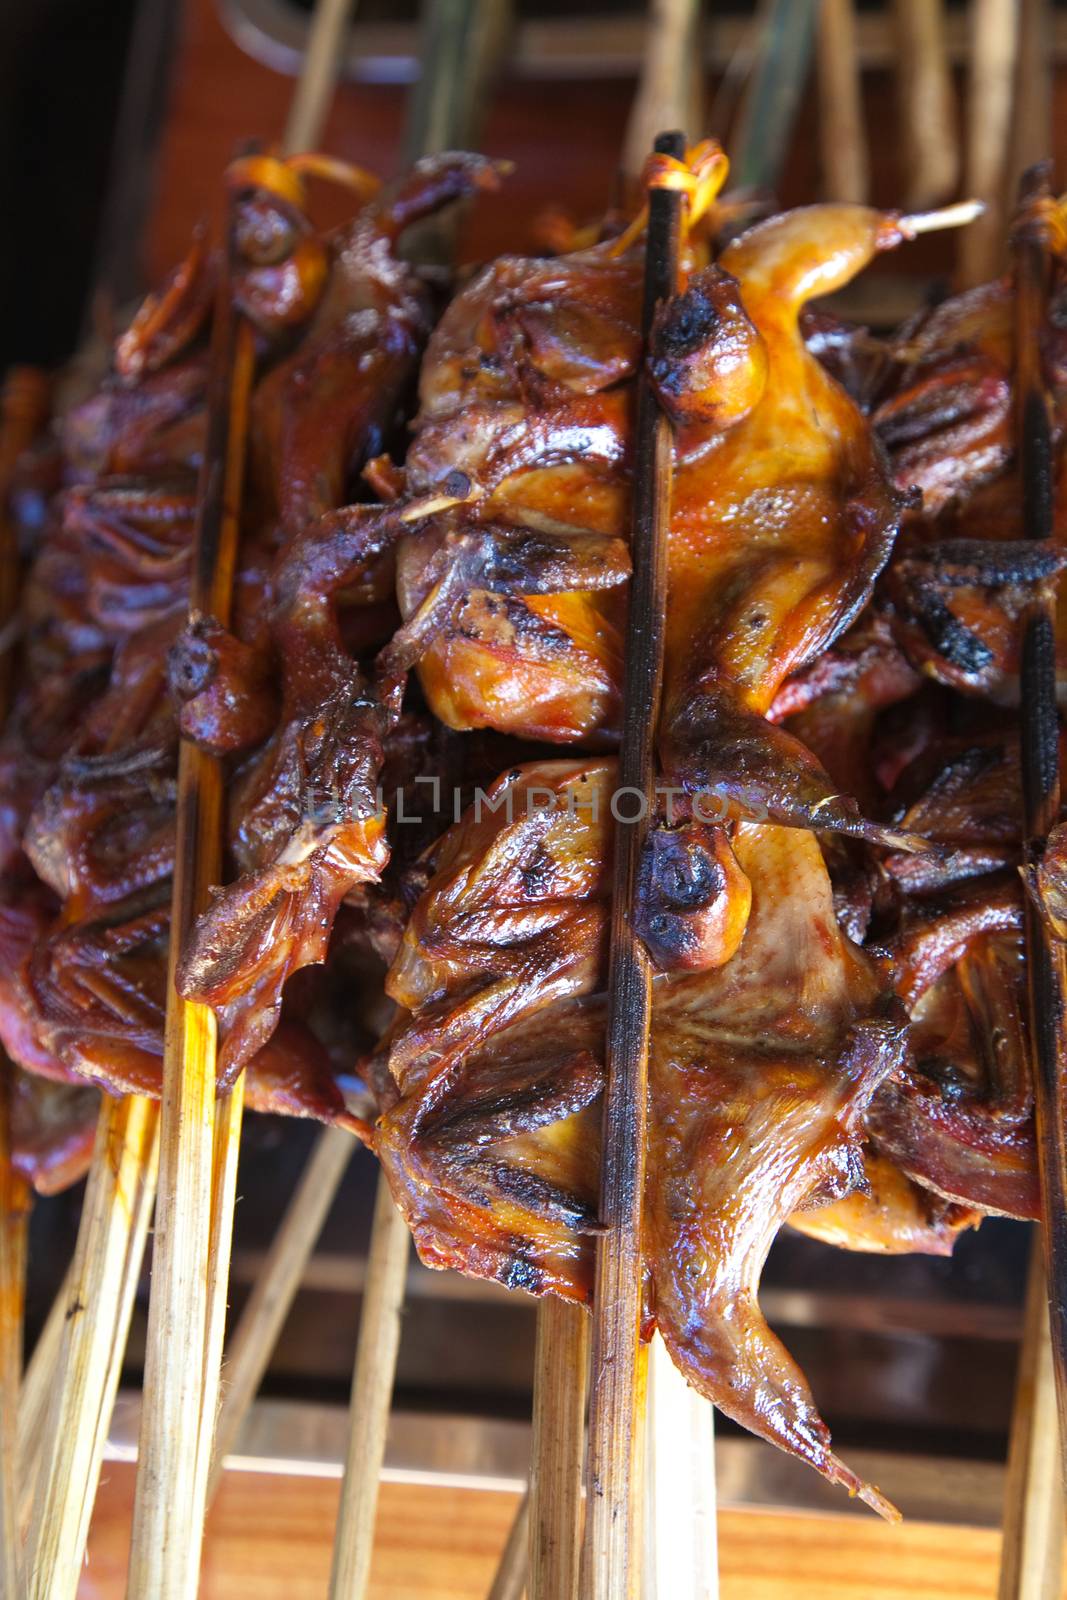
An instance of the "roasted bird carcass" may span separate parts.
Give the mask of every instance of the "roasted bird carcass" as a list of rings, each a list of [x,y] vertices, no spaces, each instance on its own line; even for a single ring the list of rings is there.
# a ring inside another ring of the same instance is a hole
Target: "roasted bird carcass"
[[[281,677],[281,711],[275,731],[236,784],[234,849],[243,874],[200,919],[178,976],[182,993],[215,1006],[223,1022],[220,1074],[230,1081],[270,1036],[281,1012],[284,985],[295,971],[324,959],[334,920],[344,897],[380,875],[388,859],[384,812],[376,792],[399,711],[366,680],[344,632],[390,580],[392,547],[402,526],[390,508],[359,505],[332,512],[345,487],[348,468],[371,455],[414,373],[415,360],[430,327],[430,296],[412,269],[400,266],[391,249],[403,228],[451,200],[496,183],[496,167],[478,156],[448,155],[419,164],[391,200],[375,207],[337,254],[341,288],[332,285],[324,300],[325,329],[311,328],[311,350],[265,380],[263,413],[289,443],[281,452],[279,500],[286,540],[274,567],[271,636]],[[308,387],[324,391],[309,408],[301,398]],[[331,398],[335,384],[344,402]]]
[[[12,911],[0,1007],[0,1030],[13,1057],[38,1074],[96,1082],[112,1092],[159,1093],[174,838],[174,775],[179,730],[237,766],[232,820],[238,845],[255,841],[265,860],[280,852],[293,807],[315,812],[298,782],[307,779],[325,669],[310,618],[301,657],[286,576],[288,555],[323,512],[343,499],[363,460],[376,451],[402,400],[429,318],[428,292],[392,252],[399,231],[426,211],[492,178],[493,168],[476,158],[446,157],[420,167],[388,198],[365,207],[350,226],[324,238],[303,210],[299,170],[323,164],[301,159],[296,168],[266,157],[236,164],[228,179],[240,191],[235,295],[256,326],[258,378],[252,406],[251,476],[231,634],[196,618],[186,629],[188,576],[204,418],[204,371],[218,258],[200,241],[164,293],[151,297],[117,347],[113,374],[61,429],[66,479],[27,583],[28,624],[22,683],[5,739],[6,768],[19,780],[8,788],[7,898]],[[249,1104],[256,1108],[344,1121],[348,1116],[329,1056],[296,1011],[282,1019],[279,1001],[238,1065],[249,1065]],[[335,828],[324,850],[326,870],[350,887],[382,863],[370,851],[343,862]],[[356,695],[359,668],[345,655],[334,685]],[[321,960],[327,937],[320,899],[315,908]],[[266,795],[256,818],[247,798],[257,782]],[[277,641],[269,626],[273,597],[280,592],[279,621]],[[323,411],[292,402],[310,388]],[[364,773],[362,746],[350,759]],[[274,832],[263,826],[272,805]]]
[[[880,1086],[901,1071],[907,1046],[906,1015],[881,970],[837,926],[829,877],[815,835],[768,824],[739,824],[730,857],[716,856],[714,832],[683,838],[643,885],[642,923],[701,923],[701,970],[679,963],[655,978],[644,1248],[648,1271],[646,1326],[657,1325],[687,1378],[733,1417],[881,1505],[830,1452],[827,1433],[801,1376],[760,1315],[755,1293],[766,1252],[783,1221],[864,1187],[865,1116]],[[403,1010],[386,1046],[396,1099],[377,1124],[377,1148],[424,1261],[579,1300],[590,1297],[597,1210],[613,761],[540,763],[510,772],[438,846],[432,882],[414,911],[386,986]],[[925,1206],[899,1169],[874,1161],[877,1197],[855,1223],[869,1248],[943,1248],[974,1213],[939,1202]],[[849,1220],[839,1209],[832,1220],[841,1237]]]
[[[220,890],[180,955],[179,987],[220,1014],[222,1081],[245,1069],[256,1102],[341,1122],[375,1146],[424,1261],[588,1302],[599,1190],[606,961],[636,380],[643,361],[675,429],[665,701],[657,804],[633,916],[655,965],[643,1329],[658,1328],[687,1379],[740,1422],[888,1510],[838,1459],[803,1377],[761,1317],[756,1290],[769,1245],[784,1224],[851,1249],[942,1252],[985,1211],[1038,1212],[1022,998],[1015,736],[1009,708],[979,729],[958,712],[995,689],[932,669],[905,603],[924,559],[956,595],[1012,568],[1019,597],[1056,578],[1058,553],[1022,570],[1020,550],[931,547],[922,529],[969,493],[1007,495],[1000,331],[982,334],[979,422],[939,442],[930,407],[905,396],[910,373],[947,386],[950,312],[907,372],[902,338],[846,372],[827,329],[802,309],[908,235],[908,222],[862,208],[820,207],[758,223],[720,251],[688,250],[683,282],[641,346],[641,225],[558,260],[501,259],[482,271],[445,307],[393,250],[401,228],[435,205],[496,183],[490,162],[449,155],[427,165],[326,240],[307,221],[295,168],[258,156],[234,169],[244,197],[239,303],[258,328],[246,512],[233,631],[184,615],[216,257],[203,242],[120,342],[113,378],[64,428],[67,484],[30,579],[30,673],[9,738],[9,974],[0,988],[0,1025],[14,1055],[34,1072],[153,1092],[159,1080],[178,730],[226,760],[232,884]],[[381,1042],[358,1065],[376,1107],[361,1121],[342,1102],[336,1068],[355,1054],[349,966],[389,960]],[[461,821],[405,836],[392,788],[440,780],[473,801]],[[405,461],[397,429],[426,339],[413,439]],[[1059,880],[1033,888],[1056,915]],[[915,482],[946,490],[917,508]]]
[[[670,540],[665,714],[660,740],[664,779],[688,796],[714,794],[733,814],[768,815],[780,821],[879,833],[827,780],[807,752],[765,718],[783,681],[817,656],[861,610],[888,555],[904,503],[858,408],[806,348],[798,319],[806,302],[847,282],[874,254],[906,237],[906,223],[862,208],[821,207],[772,218],[729,244],[716,263],[693,273],[654,329],[650,369],[661,399],[677,423]],[[421,407],[405,472],[414,504],[452,501],[404,541],[398,556],[398,591],[407,626],[395,645],[415,658],[432,709],[452,727],[492,726],[553,742],[609,742],[617,732],[633,409],[643,252],[609,243],[551,261],[504,258],[485,270],[449,307],[430,344],[420,383]]]
[[[1067,338],[1061,309],[1067,288],[1063,265],[1067,239],[1062,206],[1042,198],[1020,215],[1016,230],[1039,226],[1051,247],[1054,277],[1041,342],[1041,360],[1048,387],[1057,457],[1054,536],[1049,542],[1026,539],[1012,438],[1013,290],[1008,278],[974,289],[926,313],[888,341],[872,415],[876,431],[889,450],[895,482],[919,487],[923,499],[905,515],[902,534],[881,585],[881,598],[902,648],[919,672],[965,694],[1013,705],[1018,697],[1020,615],[1053,586],[1064,565],[1067,519],[1061,448],[1067,414]],[[1062,700],[1067,682],[1067,613],[1061,596],[1058,608],[1057,676]]]

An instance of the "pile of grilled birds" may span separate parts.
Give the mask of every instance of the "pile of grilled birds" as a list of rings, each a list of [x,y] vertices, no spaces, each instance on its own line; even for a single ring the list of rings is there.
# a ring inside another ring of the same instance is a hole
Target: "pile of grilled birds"
[[[449,288],[397,252],[404,230],[447,204],[503,185],[491,161],[458,153],[428,160],[327,234],[309,220],[305,168],[265,155],[237,163],[234,302],[255,329],[256,361],[232,632],[187,607],[220,248],[205,235],[116,343],[108,373],[24,461],[10,501],[25,550],[15,698],[1,746],[0,1034],[11,1062],[16,1164],[43,1193],[72,1182],[88,1163],[98,1094],[160,1093],[179,739],[193,740],[226,764],[228,874],[179,957],[178,988],[218,1012],[220,1084],[245,1071],[251,1108],[346,1125],[377,1153],[424,1262],[588,1303],[596,1237],[613,826],[642,800],[615,783],[627,607],[635,393],[643,366],[674,426],[665,671],[656,803],[633,916],[655,963],[645,1235],[645,1332],[658,1328],[687,1380],[739,1422],[885,1509],[836,1456],[803,1376],[761,1317],[756,1290],[768,1247],[783,1224],[847,1249],[943,1253],[987,1212],[1032,1219],[1040,1209],[1025,1032],[1018,719],[1020,613],[1054,585],[1065,549],[1023,540],[1012,440],[1012,293],[1006,279],[944,302],[885,339],[809,307],[907,239],[906,219],[858,206],[820,205],[737,227],[735,207],[712,204],[686,241],[679,289],[642,342],[643,220],[614,219],[569,253],[497,259]],[[1067,281],[1054,287],[1042,350],[1058,441],[1067,389]]]

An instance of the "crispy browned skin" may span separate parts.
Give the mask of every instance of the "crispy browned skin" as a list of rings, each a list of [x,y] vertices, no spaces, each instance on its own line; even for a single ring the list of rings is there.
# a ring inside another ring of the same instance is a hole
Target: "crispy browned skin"
[[[335,916],[344,897],[380,875],[388,859],[384,814],[376,792],[388,734],[398,709],[375,694],[343,640],[338,607],[361,586],[374,598],[373,569],[388,555],[400,527],[389,512],[367,506],[332,512],[344,496],[349,471],[378,448],[381,431],[401,399],[430,322],[426,293],[411,269],[400,264],[392,250],[402,228],[449,201],[495,182],[495,167],[480,157],[452,155],[421,163],[390,200],[371,208],[338,245],[331,262],[328,282],[305,346],[272,374],[258,394],[263,437],[278,471],[275,493],[285,542],[275,574],[271,636],[281,671],[281,709],[277,727],[241,783],[236,845],[244,872],[203,914],[182,957],[178,979],[180,992],[214,1006],[223,1022],[220,1079],[229,1082],[270,1038],[281,1012],[284,985],[301,967],[324,961]],[[181,649],[191,658],[194,642],[187,637]]]
[[[868,1148],[862,1157],[866,1185],[838,1200],[793,1213],[787,1221],[793,1229],[837,1248],[883,1254],[919,1253],[948,1257],[961,1231],[977,1226],[982,1216],[978,1211],[947,1200],[908,1178],[891,1160]]]
[[[806,348],[798,320],[806,300],[840,286],[902,235],[891,217],[859,208],[823,207],[788,214],[752,228],[693,278],[656,324],[649,367],[662,399],[677,421],[670,542],[666,705],[661,747],[665,778],[714,815],[759,815],[880,836],[798,742],[765,721],[781,683],[817,656],[858,615],[889,553],[902,506],[861,411]],[[604,740],[616,732],[632,419],[642,256],[600,246],[549,262],[503,258],[454,300],[434,336],[422,373],[416,437],[408,458],[408,488],[416,500],[457,494],[463,503],[436,515],[403,543],[398,558],[399,595],[431,706],[452,727],[486,726],[561,742]]]
[[[922,490],[922,503],[906,516],[903,534],[882,588],[898,638],[918,671],[959,691],[1013,705],[1018,698],[1020,612],[1048,591],[1063,565],[1067,509],[1062,461],[1057,462],[1055,535],[1046,548],[1037,548],[1025,539],[1012,440],[1011,391],[1013,302],[1010,281],[1000,280],[947,301],[888,342],[881,397],[872,414],[874,426],[890,452],[896,482]],[[1062,263],[1054,264],[1053,311],[1041,333],[1041,355],[1052,399],[1054,436],[1060,458],[1067,410],[1067,347],[1061,311],[1064,283]],[[1058,675],[1062,699],[1067,681],[1067,631],[1061,601]]]
[[[912,1017],[909,1058],[899,1076],[879,1092],[867,1121],[876,1145],[911,1176],[949,1198],[987,1211],[1027,1218],[1040,1216],[1032,1095],[1027,1067],[1023,1015],[1025,978],[1020,935],[1021,909],[1016,888],[1009,881],[994,893],[984,886],[918,913],[894,952],[898,985]]]
[[[447,836],[390,974],[389,991],[405,1009],[390,1041],[389,1064],[399,1098],[377,1124],[380,1155],[425,1261],[572,1298],[589,1298],[603,1051],[603,984],[612,764],[555,763],[521,769],[501,780],[479,818],[473,814]],[[649,1158],[644,1248],[649,1270],[649,1309],[688,1380],[744,1424],[882,1504],[836,1460],[803,1379],[760,1316],[755,1291],[769,1244],[787,1215],[809,1202],[846,1193],[861,1176],[862,1118],[871,1096],[902,1057],[902,1029],[875,968],[838,931],[826,869],[813,835],[771,826],[742,824],[736,834],[730,872],[704,911],[719,933],[697,972],[676,965],[655,983],[651,1070]],[[531,790],[545,809],[528,815]]]
[[[221,1065],[225,1077],[249,1064],[251,1105],[336,1120],[346,1116],[331,1064],[310,1033],[287,1020],[274,1041],[286,976],[308,961],[322,961],[337,905],[348,890],[379,871],[386,857],[373,789],[388,721],[344,648],[334,613],[334,589],[355,581],[350,558],[331,588],[300,587],[321,573],[318,516],[346,499],[351,476],[379,446],[408,385],[431,318],[428,291],[392,251],[399,231],[428,210],[496,180],[493,165],[477,157],[447,156],[422,165],[389,197],[329,239],[318,233],[302,209],[300,184],[287,167],[267,156],[236,170],[239,252],[234,294],[256,325],[259,362],[252,423],[252,466],[231,633],[199,617],[184,628],[204,399],[202,353],[218,278],[216,256],[200,242],[161,295],[151,297],[117,348],[114,374],[65,427],[65,460],[76,485],[62,499],[30,578],[25,602],[30,629],[21,691],[5,739],[5,891],[12,909],[25,901],[31,869],[55,898],[30,895],[34,913],[0,993],[0,1029],[17,1060],[62,1079],[74,1072],[116,1092],[158,1093],[174,835],[174,779],[179,729],[219,756],[255,750],[275,819],[257,845],[269,873],[234,889],[225,936],[213,959],[209,927],[197,952],[211,998],[223,1006],[221,968],[241,991]],[[384,549],[362,541],[359,562],[365,570]],[[287,796],[300,814],[285,827]],[[242,819],[254,835],[258,819],[246,808]]]

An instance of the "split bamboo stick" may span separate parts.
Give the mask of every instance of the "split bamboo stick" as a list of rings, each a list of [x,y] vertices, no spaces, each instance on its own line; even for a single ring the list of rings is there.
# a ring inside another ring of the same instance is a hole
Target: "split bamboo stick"
[[[229,1159],[240,1126],[240,1092],[222,1107],[216,1144],[216,1019],[209,1007],[180,998],[173,975],[181,943],[222,872],[222,769],[215,759],[184,740],[179,755],[176,849],[164,1046],[159,1195],[128,1593],[132,1600],[177,1600],[196,1594],[209,1458],[221,1340],[215,1317],[224,1314],[226,1279],[209,1277],[212,1266],[228,1262],[229,1240],[221,1237],[231,1215],[235,1162]],[[222,273],[213,333],[206,444],[190,593],[190,610],[228,622],[236,557],[254,351],[252,328],[232,306],[229,270]],[[227,262],[233,246],[229,217],[226,233]],[[221,1187],[220,1173],[232,1184],[228,1196]]]
[[[529,1516],[529,1571],[528,1600],[577,1600],[582,1513],[581,1487],[590,1335],[589,1319],[584,1309],[546,1297],[538,1307]]]
[[[69,1275],[63,1327],[45,1431],[46,1440],[27,1547],[28,1593],[32,1600],[71,1600],[76,1595],[108,1425],[115,1397],[152,1206],[158,1144],[158,1107],[139,1095],[118,1100],[104,1096],[73,1264]]]
[[[603,1231],[597,1242],[585,1530],[580,1572],[582,1600],[621,1600],[636,1593],[640,1548],[635,1458],[642,1434],[640,1321],[642,1310],[641,1226],[646,1148],[648,1050],[651,1019],[651,964],[630,917],[654,789],[654,743],[662,681],[666,594],[666,552],[671,480],[671,428],[646,378],[642,378],[639,391],[634,474],[631,580],[619,766],[620,791],[646,797],[636,819],[616,824],[610,943],[600,1218]],[[647,335],[657,306],[676,291],[682,203],[677,192],[654,188],[649,205],[643,325]],[[684,136],[670,133],[656,140],[656,150],[678,158],[684,153]]]
[[[962,236],[960,254],[960,279],[965,288],[992,278],[1002,265],[1009,176],[1008,167],[1018,36],[1018,0],[972,0],[971,21],[972,46],[966,115],[965,191],[984,203],[985,214]]]
[[[998,1600],[1062,1600],[1064,1528],[1064,1497],[1060,1463],[1060,1446],[1050,1334],[1044,1256],[1040,1238],[1036,1233],[1032,1243],[1006,1481]]]
[[[821,0],[818,24],[817,55],[819,94],[819,126],[823,188],[829,200],[864,204],[868,194],[868,160],[853,0]]]
[[[410,1241],[408,1230],[392,1201],[384,1174],[379,1174],[350,1403],[350,1429],[334,1545],[330,1589],[331,1600],[363,1600],[369,1581],[379,1483],[395,1374]],[[474,147],[488,86],[506,40],[511,17],[509,0],[426,0],[420,11],[422,70],[411,97],[405,141],[407,159],[413,160],[453,147]],[[448,218],[435,220],[410,231],[406,244],[415,259],[446,261],[451,257],[454,228]]]
[[[24,1534],[27,1529],[44,1447],[48,1410],[55,1387],[66,1320],[66,1310],[72,1296],[73,1270],[71,1265],[51,1306],[24,1372],[18,1398],[19,1525]]]
[[[897,59],[898,100],[900,108],[904,177],[903,192],[907,208],[920,210],[944,201],[958,186],[960,170],[959,142],[956,121],[956,99],[947,45],[943,0],[894,0]]]
[[[244,1075],[217,1100],[213,1139],[207,1300],[205,1330],[204,1382],[197,1459],[196,1501],[206,1516],[208,1487],[218,1413],[226,1319],[238,1165],[245,1092]]]
[[[1016,184],[1025,170],[1051,155],[1053,130],[1052,115],[1053,67],[1052,40],[1052,7],[1049,0],[1020,0],[1018,46],[1015,79],[1010,158],[1008,172],[1009,184]]]
[[[528,1488],[520,1499],[487,1600],[522,1600],[527,1591],[530,1493]]]
[[[1023,904],[1027,962],[1029,1038],[1034,1096],[1052,1357],[1062,1453],[1067,1445],[1067,1129],[1063,1113],[1067,1094],[1067,1042],[1064,1035],[1065,994],[1063,953],[1029,895]],[[1051,198],[1047,168],[1037,167],[1027,174],[1022,186],[1019,227],[1014,238],[1015,318],[1014,394],[1016,439],[1025,536],[1045,540],[1054,533],[1052,423],[1041,353],[1049,290],[1050,257],[1047,243],[1035,223],[1033,207]],[[1023,868],[1032,871],[1040,861],[1048,834],[1059,818],[1061,790],[1055,659],[1055,595],[1048,590],[1024,612],[1021,623],[1020,720],[1023,805]]]
[[[1035,1259],[1032,1268],[1009,1467],[1000,1590],[1002,1597],[1059,1595],[1062,1569],[1064,1455],[1067,1438],[1067,1131],[1063,1122],[1067,1061],[1064,1036],[1064,957],[1029,895],[1024,905],[1027,964],[1029,1033],[1042,1207],[1043,1271]],[[1040,206],[1051,199],[1047,167],[1035,167],[1021,185],[1019,218],[1013,238],[1015,301],[1015,356],[1014,395],[1016,446],[1025,535],[1045,540],[1053,534],[1053,462],[1050,405],[1041,352],[1049,289],[1050,253],[1037,219]],[[1024,870],[1035,869],[1060,810],[1059,728],[1055,684],[1055,596],[1047,592],[1023,616],[1020,698]]]
[[[408,1229],[393,1202],[384,1173],[379,1174],[350,1403],[349,1434],[330,1581],[330,1600],[361,1600],[366,1593],[369,1577],[379,1485],[397,1357],[410,1242]]]
[[[317,149],[323,133],[326,117],[343,64],[343,50],[357,0],[317,0],[309,25],[308,43],[304,55],[300,74],[289,109],[282,146],[287,154]]]
[[[640,82],[628,121],[623,150],[623,172],[632,180],[638,179],[657,132],[664,127],[681,127],[699,132],[703,126],[703,66],[701,28],[703,7],[700,0],[651,0]]]
[[[19,1504],[18,1409],[22,1362],[27,1238],[32,1195],[28,1186],[12,1167],[11,1066],[0,1050],[0,1583],[3,1593],[19,1598],[23,1592]],[[0,634],[0,725],[6,719],[10,705],[16,639],[14,627],[19,589],[19,558],[8,502],[11,481],[19,459],[46,420],[49,402],[49,382],[37,368],[15,367],[6,375],[0,400]]]
[[[716,1600],[719,1590],[717,1547],[714,1408],[710,1402],[690,1387],[674,1363],[658,1334],[651,1343],[649,1354],[645,1478],[646,1498],[646,1545],[642,1600]]]
[[[221,1480],[226,1456],[231,1453],[243,1422],[257,1391],[306,1266],[355,1147],[353,1136],[342,1129],[326,1128],[320,1135],[260,1271],[227,1349],[222,1401],[215,1434],[207,1497],[210,1504]]]
[[[757,48],[731,140],[731,174],[734,184],[741,188],[774,191],[789,147],[790,134],[809,74],[814,36],[817,0],[761,0],[758,12]]]

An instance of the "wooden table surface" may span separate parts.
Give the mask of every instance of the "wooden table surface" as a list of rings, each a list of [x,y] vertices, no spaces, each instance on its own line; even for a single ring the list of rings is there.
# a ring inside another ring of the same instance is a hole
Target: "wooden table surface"
[[[873,1517],[726,1511],[719,1516],[721,1600],[939,1600],[993,1600],[1000,1538],[996,1531],[912,1523],[890,1528]],[[231,1472],[227,1475],[208,1526],[201,1600],[322,1600],[326,1590],[339,1484],[334,1480]],[[387,1484],[382,1489],[370,1600],[484,1600],[517,1502],[512,1493]],[[135,1469],[110,1463],[105,1467],[79,1600],[122,1600]]]

